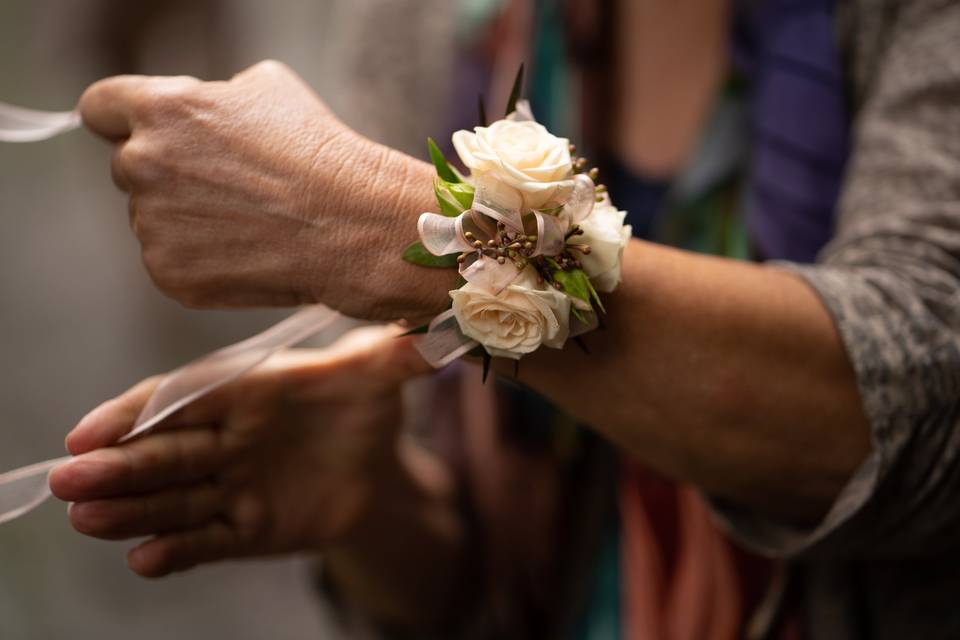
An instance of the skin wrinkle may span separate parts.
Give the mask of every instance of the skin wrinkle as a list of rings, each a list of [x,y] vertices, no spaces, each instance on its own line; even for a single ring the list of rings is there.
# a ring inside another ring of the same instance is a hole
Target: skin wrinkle
[[[387,229],[384,234],[376,234],[374,238],[387,238],[389,242],[379,242],[379,258],[375,261],[387,278],[376,278],[377,287],[372,293],[372,300],[383,300],[383,309],[378,319],[395,320],[399,318],[419,321],[441,312],[450,299],[444,294],[454,285],[455,277],[445,270],[435,269],[424,270],[399,259],[405,247],[416,238],[416,218],[420,212],[431,211],[436,207],[430,187],[432,183],[432,167],[387,147],[378,145],[382,151],[377,176],[400,175],[399,183],[382,180],[390,186],[373,195],[369,206],[375,207],[387,201],[393,207],[381,208]],[[430,289],[409,286],[410,280],[427,278],[436,283],[438,287]],[[370,312],[369,304],[363,311]],[[442,288],[444,293],[439,293],[438,288]]]
[[[316,245],[310,234],[318,228],[315,211],[310,200],[310,195],[314,190],[308,187],[310,180],[303,180],[295,183],[298,187],[300,205],[303,211],[302,219],[299,228],[295,231],[293,239],[302,249],[298,252],[299,260],[297,268],[290,273],[291,280],[290,286],[293,291],[310,291],[314,285],[310,282],[312,274],[319,274],[323,272],[316,267],[315,258],[311,258],[310,245]],[[311,176],[315,174],[321,161],[320,157],[326,147],[334,144],[340,134],[336,131],[326,140],[318,143],[306,175]],[[301,294],[298,299],[298,304],[304,304],[308,302],[306,294]],[[320,285],[319,290],[324,290]]]

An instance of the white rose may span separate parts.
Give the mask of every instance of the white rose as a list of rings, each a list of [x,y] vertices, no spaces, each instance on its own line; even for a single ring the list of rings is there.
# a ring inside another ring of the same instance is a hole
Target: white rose
[[[585,233],[575,238],[576,242],[587,244],[591,247],[591,252],[580,257],[585,272],[590,277],[592,285],[599,291],[612,292],[621,281],[621,266],[623,251],[632,234],[632,228],[623,224],[626,215],[626,211],[619,211],[607,200],[596,204],[589,216],[578,224]]]
[[[542,208],[549,203],[561,201],[568,195],[573,186],[570,176],[572,171],[568,139],[555,137],[541,125],[533,121],[500,120],[487,127],[476,127],[473,132],[461,130],[453,134],[453,144],[463,163],[475,174],[490,174],[522,193],[524,208]]]
[[[542,345],[561,349],[569,334],[570,300],[566,295],[552,288],[540,287],[536,284],[536,274],[532,267],[528,268],[509,286],[496,295],[492,295],[485,289],[468,282],[460,289],[449,292],[453,301],[452,308],[461,330],[467,336],[482,344],[492,356],[518,359],[523,355],[534,351]]]

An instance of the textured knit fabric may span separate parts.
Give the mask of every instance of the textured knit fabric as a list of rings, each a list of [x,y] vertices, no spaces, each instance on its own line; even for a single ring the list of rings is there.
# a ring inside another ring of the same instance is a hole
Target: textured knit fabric
[[[818,293],[834,319],[857,376],[863,406],[871,425],[873,450],[820,524],[808,529],[795,528],[723,505],[721,512],[737,536],[755,548],[771,554],[796,557],[808,638],[960,638],[960,503],[960,17],[960,3],[943,0],[858,0],[838,4],[838,27],[854,113],[851,157],[839,205],[836,232],[814,266],[782,265],[807,281]]]

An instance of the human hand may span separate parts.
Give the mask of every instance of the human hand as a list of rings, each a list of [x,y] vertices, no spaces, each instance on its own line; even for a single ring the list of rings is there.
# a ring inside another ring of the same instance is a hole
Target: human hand
[[[50,485],[55,496],[73,502],[68,513],[74,529],[91,536],[110,540],[154,536],[128,553],[130,569],[143,576],[156,577],[220,559],[330,548],[345,540],[391,481],[398,466],[395,437],[402,417],[400,390],[402,382],[429,369],[411,347],[410,338],[397,338],[396,327],[371,327],[352,331],[326,350],[295,350],[279,354],[250,374],[185,408],[154,432],[117,446],[109,446],[128,431],[160,379],[152,378],[89,413],[67,437],[67,449],[77,457],[51,472]]]
[[[283,64],[265,61],[224,82],[201,82],[193,78],[126,76],[108,78],[89,87],[78,105],[87,127],[115,143],[111,172],[118,187],[130,193],[129,212],[132,227],[142,246],[142,258],[157,287],[178,301],[192,307],[285,306],[322,302],[355,317],[390,320],[417,315],[417,300],[396,283],[402,249],[415,235],[416,206],[401,221],[399,197],[411,181],[429,193],[430,178],[416,179],[407,174],[418,170],[418,162],[360,136],[341,123],[299,77]]]

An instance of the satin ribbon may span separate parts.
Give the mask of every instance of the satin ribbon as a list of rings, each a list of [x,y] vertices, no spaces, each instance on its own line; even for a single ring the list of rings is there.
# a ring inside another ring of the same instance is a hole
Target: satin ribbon
[[[151,395],[130,432],[117,441],[124,442],[155,427],[172,414],[255,368],[277,352],[290,347],[327,328],[341,316],[331,309],[318,305],[305,308],[263,332],[243,341],[211,353],[168,374]],[[32,510],[51,496],[47,476],[50,470],[72,457],[64,456],[23,467],[0,475],[0,525]],[[49,113],[30,110],[0,103],[0,141],[11,142],[40,141],[79,127],[82,121],[75,112]]]

